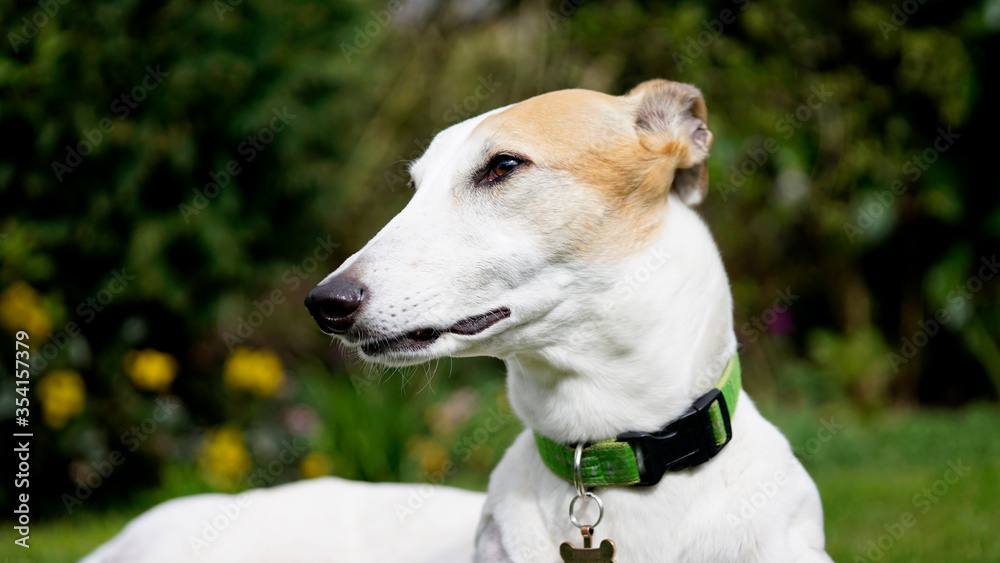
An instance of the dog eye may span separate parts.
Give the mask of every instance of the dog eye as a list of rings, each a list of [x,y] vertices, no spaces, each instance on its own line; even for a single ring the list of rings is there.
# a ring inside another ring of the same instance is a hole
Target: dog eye
[[[511,172],[515,168],[523,163],[523,160],[509,155],[497,155],[491,159],[488,165],[486,174],[484,178],[485,182],[495,182]]]

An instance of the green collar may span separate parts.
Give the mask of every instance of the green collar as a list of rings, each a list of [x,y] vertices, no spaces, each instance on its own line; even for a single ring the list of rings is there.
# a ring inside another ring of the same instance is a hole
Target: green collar
[[[741,373],[738,355],[734,354],[714,388],[697,400],[692,407],[679,418],[656,433],[625,432],[614,439],[591,443],[582,450],[581,471],[584,486],[651,486],[659,482],[666,471],[677,471],[699,465],[714,457],[732,438],[731,419],[734,413],[741,387]],[[554,473],[571,484],[574,480],[574,461],[575,447],[560,444],[535,432],[536,445],[543,462]]]

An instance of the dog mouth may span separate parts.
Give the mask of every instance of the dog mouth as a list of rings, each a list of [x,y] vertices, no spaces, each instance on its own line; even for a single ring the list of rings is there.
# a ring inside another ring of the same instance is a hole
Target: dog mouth
[[[423,328],[415,330],[396,336],[385,338],[377,338],[359,343],[363,353],[369,356],[377,356],[391,352],[414,351],[431,346],[443,333],[449,333],[466,336],[478,334],[510,316],[512,312],[506,306],[485,313],[468,317],[457,322],[444,330],[433,328]]]

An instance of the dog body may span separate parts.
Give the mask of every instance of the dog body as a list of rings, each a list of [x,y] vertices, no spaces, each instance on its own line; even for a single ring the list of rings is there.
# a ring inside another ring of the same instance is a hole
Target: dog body
[[[689,85],[650,80],[620,98],[578,89],[554,92],[484,114],[441,131],[411,170],[415,192],[408,206],[311,293],[306,303],[320,327],[369,361],[391,366],[411,365],[446,356],[492,355],[506,361],[509,403],[528,429],[515,441],[493,473],[475,539],[477,562],[555,562],[562,542],[582,545],[579,531],[569,522],[567,508],[576,491],[542,464],[531,431],[563,444],[606,440],[628,431],[655,432],[680,416],[716,382],[737,349],[728,281],[719,253],[705,225],[692,209],[707,192],[707,158],[712,139],[701,94]],[[655,487],[597,487],[607,512],[595,535],[616,541],[619,561],[826,561],[819,492],[779,432],[762,418],[747,395],[741,392],[732,422],[733,440],[707,464],[666,475]]]
[[[483,494],[445,487],[390,483],[374,484],[329,477],[306,480],[267,489],[257,489],[237,495],[205,494],[174,499],[154,507],[128,524],[120,533],[85,558],[81,563],[364,563],[391,562],[432,563],[470,561],[474,550],[474,532],[483,501]]]

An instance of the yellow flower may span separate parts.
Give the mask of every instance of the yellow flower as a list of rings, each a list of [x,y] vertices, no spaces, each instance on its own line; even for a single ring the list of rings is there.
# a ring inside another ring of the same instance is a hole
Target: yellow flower
[[[41,296],[29,285],[22,281],[18,281],[6,288],[0,296],[0,323],[9,331],[13,333],[22,330],[27,331],[33,342],[43,342],[50,335],[52,328],[52,322],[41,306]]]
[[[55,428],[62,428],[69,418],[79,415],[83,410],[85,402],[85,389],[82,377],[76,371],[68,370],[54,370],[38,382],[37,390],[38,396],[42,406],[43,418],[48,425]]]
[[[242,434],[238,429],[231,427],[222,427],[209,434],[202,444],[199,455],[198,465],[212,485],[222,489],[229,490],[235,489],[251,468],[251,461],[250,454],[244,446]]]
[[[283,387],[285,378],[283,368],[280,359],[271,351],[262,349],[256,350],[239,346],[227,360],[223,368],[223,380],[224,384],[235,389],[241,389],[261,397],[271,397],[277,394]]]
[[[411,458],[417,461],[425,474],[432,475],[440,472],[443,470],[445,463],[449,461],[449,457],[446,449],[438,443],[432,440],[422,437],[417,437],[411,441],[409,452]]]
[[[125,356],[125,370],[135,385],[142,389],[157,391],[166,391],[176,375],[178,365],[176,360],[169,354],[150,349],[139,351],[130,351]]]
[[[300,466],[300,471],[303,478],[308,479],[332,474],[332,462],[328,456],[320,452],[312,452],[304,458]]]

